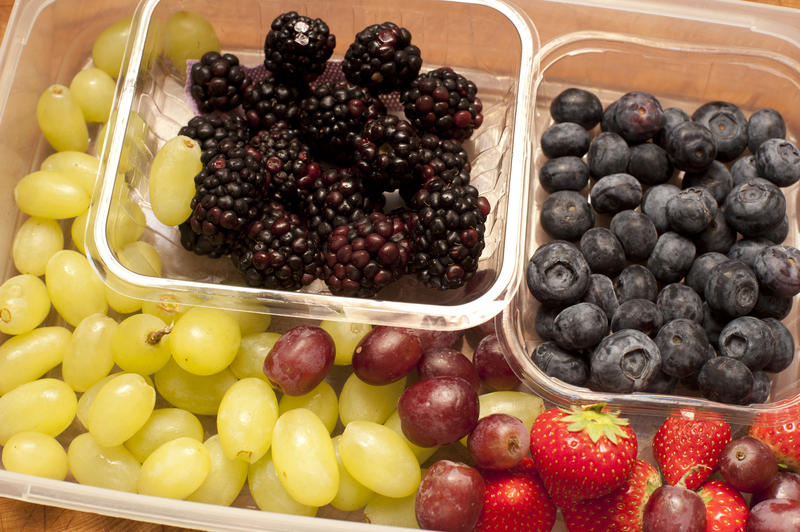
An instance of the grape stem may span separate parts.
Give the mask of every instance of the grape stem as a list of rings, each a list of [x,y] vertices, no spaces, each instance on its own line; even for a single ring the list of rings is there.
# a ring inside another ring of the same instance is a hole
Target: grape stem
[[[174,324],[170,324],[170,325],[162,329],[152,331],[147,335],[146,339],[146,343],[150,345],[157,345],[161,341],[162,337],[170,333],[172,329]]]

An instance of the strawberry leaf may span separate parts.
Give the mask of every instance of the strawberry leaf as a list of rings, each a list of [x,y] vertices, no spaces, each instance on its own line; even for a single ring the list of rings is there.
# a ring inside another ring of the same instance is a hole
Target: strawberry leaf
[[[618,417],[618,412],[604,412],[605,402],[583,407],[572,405],[570,414],[561,418],[562,422],[569,423],[567,430],[571,432],[585,432],[594,444],[600,439],[604,435],[612,444],[617,444],[617,436],[626,440],[629,436],[621,427],[629,424],[627,419]]]

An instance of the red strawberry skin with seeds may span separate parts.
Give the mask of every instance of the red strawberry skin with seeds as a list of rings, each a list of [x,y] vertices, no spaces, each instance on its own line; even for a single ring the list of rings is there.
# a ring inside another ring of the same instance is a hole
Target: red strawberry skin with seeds
[[[745,532],[749,511],[747,503],[739,492],[724,482],[717,480],[711,480],[701,486],[698,492],[706,506],[706,532]]]
[[[777,458],[780,465],[793,472],[800,473],[800,405],[793,405],[775,412],[766,412],[758,415],[749,429],[749,435],[762,441],[769,446]]]
[[[724,448],[731,439],[731,429],[727,422],[704,419],[694,419],[690,416],[674,416],[666,419],[653,438],[653,451],[666,482],[671,485],[676,485],[689,470],[696,466],[695,471],[686,477],[685,484],[686,489],[695,490],[717,469],[718,462]]]

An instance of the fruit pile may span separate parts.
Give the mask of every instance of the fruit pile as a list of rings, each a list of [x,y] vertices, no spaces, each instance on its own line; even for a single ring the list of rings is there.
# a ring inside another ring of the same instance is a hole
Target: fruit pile
[[[595,93],[573,87],[563,91],[551,103],[550,112],[554,122],[541,136],[541,149],[547,159],[538,173],[539,184],[548,193],[539,210],[539,224],[552,239],[534,251],[527,264],[526,277],[529,290],[540,304],[534,325],[541,341],[531,354],[533,362],[548,375],[569,384],[615,393],[646,392],[666,394],[698,392],[711,400],[734,404],[764,403],[771,397],[770,373],[778,373],[793,365],[796,342],[782,320],[790,314],[793,298],[800,290],[800,250],[782,243],[790,231],[783,189],[800,180],[800,151],[787,139],[783,117],[773,109],[759,109],[747,119],[735,104],[719,101],[703,104],[690,115],[678,108],[663,109],[657,98],[646,92],[628,92],[604,109]],[[599,123],[601,132],[590,134]]]
[[[470,183],[470,162],[463,144],[483,122],[482,105],[474,83],[447,66],[422,72],[422,57],[408,30],[391,22],[370,25],[357,33],[341,62],[329,62],[337,41],[324,21],[287,11],[274,19],[264,41],[264,71],[244,68],[234,54],[209,51],[189,68],[188,90],[199,111],[161,151],[174,181],[175,160],[192,159],[179,164],[184,185],[179,199],[160,185],[162,169],[157,166],[151,171],[150,195],[155,215],[165,224],[179,227],[182,246],[198,255],[229,256],[249,286],[295,291],[320,278],[334,294],[369,298],[405,274],[414,274],[423,285],[443,290],[459,288],[475,274],[484,245],[485,222],[490,210],[489,202]],[[400,102],[397,109],[386,108],[392,97]],[[396,196],[399,201],[386,201],[386,194]]]

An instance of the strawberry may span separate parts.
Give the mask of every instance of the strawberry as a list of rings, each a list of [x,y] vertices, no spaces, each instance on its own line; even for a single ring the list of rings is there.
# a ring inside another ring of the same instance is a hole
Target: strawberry
[[[551,409],[544,412],[535,419],[531,429],[531,455],[535,466],[554,503],[562,508],[569,507],[584,499],[601,497],[620,487],[632,471],[638,447],[637,439],[627,420],[619,417],[617,412],[604,411],[603,403],[584,407],[572,405],[571,410]]]
[[[645,461],[637,459],[632,472],[625,483],[620,487],[607,495],[596,499],[586,499],[579,502],[573,507],[563,509],[564,518],[569,532],[634,532],[642,529],[643,511],[649,497],[661,484],[661,476],[654,466]]]
[[[748,505],[740,493],[729,485],[719,480],[712,480],[705,483],[698,491],[706,507],[706,532],[744,532],[749,514]]]
[[[731,428],[726,422],[714,420],[695,420],[689,411],[684,416],[675,416],[667,418],[658,430],[653,439],[653,449],[655,457],[668,484],[674,485],[692,468],[698,466],[695,471],[685,479],[686,489],[695,490],[716,470],[719,459],[724,448],[731,439]]]
[[[551,530],[555,524],[556,510],[533,466],[531,459],[526,457],[519,465],[507,470],[489,470],[483,471],[485,486],[482,511],[475,529],[476,532],[506,531],[511,532],[523,530],[530,532],[546,532]]]
[[[755,419],[749,430],[749,435],[759,439],[769,446],[775,455],[780,465],[793,472],[800,473],[800,404],[792,404],[781,409],[760,413]]]

